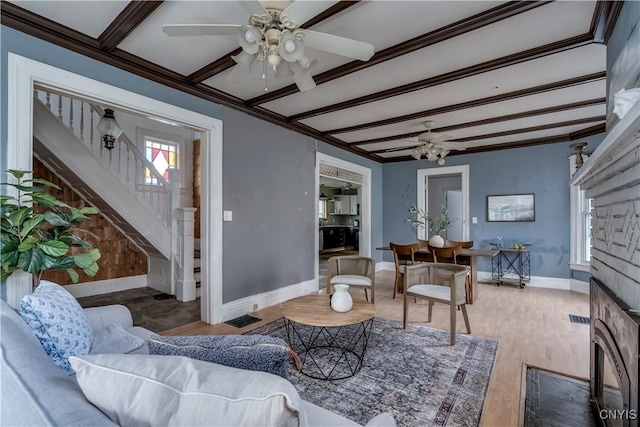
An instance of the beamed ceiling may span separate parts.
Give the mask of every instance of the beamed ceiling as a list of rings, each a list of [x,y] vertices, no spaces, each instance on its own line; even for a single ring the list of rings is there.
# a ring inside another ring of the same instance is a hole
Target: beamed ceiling
[[[231,57],[241,51],[234,36],[170,37],[162,32],[162,24],[247,24],[249,14],[237,1],[1,1],[2,24],[162,84],[247,113],[378,162],[414,160],[409,156],[427,119],[436,122],[433,131],[448,135],[453,146],[469,153],[571,141],[604,132],[606,112],[606,45],[623,3],[599,1],[358,1],[323,2],[322,12],[301,25],[305,28],[374,44],[375,55],[367,63],[307,47],[307,55],[318,62],[311,70],[317,87],[300,93],[292,78],[276,79],[269,68],[265,83],[262,64],[255,66],[247,79],[239,83],[226,78],[235,64]],[[262,2],[283,9],[291,2]]]

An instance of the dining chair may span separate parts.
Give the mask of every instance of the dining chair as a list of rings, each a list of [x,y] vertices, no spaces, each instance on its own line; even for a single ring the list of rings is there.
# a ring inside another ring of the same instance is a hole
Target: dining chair
[[[401,292],[402,286],[402,279],[404,271],[404,266],[416,263],[415,255],[420,247],[418,243],[416,243],[405,245],[390,243],[390,247],[394,253],[395,275],[393,294],[392,298],[395,299],[397,293]]]
[[[447,241],[449,246],[442,248],[429,247],[429,250],[433,252],[434,256],[434,262],[440,262],[456,264],[465,266],[467,271],[467,278],[465,284],[465,296],[467,303],[471,303],[471,273],[470,260],[468,257],[460,256],[463,246],[462,244],[468,245],[470,243],[473,247],[473,242],[465,242]]]
[[[333,289],[333,285],[342,284],[346,284],[354,288],[363,288],[365,293],[366,300],[369,301],[368,290],[371,289],[371,303],[375,303],[375,262],[372,258],[355,255],[345,255],[341,256],[335,256],[328,259],[327,264],[327,293],[331,294]]]
[[[427,240],[417,239],[420,249],[416,252],[414,257],[416,262],[435,262],[433,255],[430,251],[429,241]]]
[[[457,255],[461,252],[462,247],[458,245],[456,246],[449,246],[441,248],[432,246],[429,246],[429,251],[433,254],[434,260],[433,262],[448,263],[457,264]]]
[[[447,246],[460,246],[463,248],[467,248],[465,249],[472,248],[474,245],[474,241],[463,241],[447,240],[446,242]]]
[[[446,263],[422,263],[406,266],[404,275],[403,284],[404,299],[403,304],[403,328],[407,328],[408,318],[408,297],[428,299],[428,315],[427,322],[431,322],[433,303],[440,303],[450,305],[450,344],[455,345],[457,306],[461,307],[467,333],[471,333],[466,307],[465,290],[465,285],[467,272],[465,266]]]

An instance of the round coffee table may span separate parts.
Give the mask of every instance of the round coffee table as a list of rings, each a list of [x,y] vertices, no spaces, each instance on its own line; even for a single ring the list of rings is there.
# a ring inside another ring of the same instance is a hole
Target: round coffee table
[[[332,380],[344,379],[355,375],[362,367],[371,329],[376,311],[375,305],[359,298],[353,298],[353,307],[349,312],[339,313],[331,309],[329,295],[312,294],[292,299],[281,304],[281,312],[284,318],[289,344],[299,356],[302,362],[301,373],[315,379]]]

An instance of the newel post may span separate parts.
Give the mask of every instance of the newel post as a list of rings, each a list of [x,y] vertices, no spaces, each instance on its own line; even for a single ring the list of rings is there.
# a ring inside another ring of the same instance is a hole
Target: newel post
[[[194,276],[194,214],[197,208],[177,208],[175,216],[177,220],[178,234],[177,269],[177,277],[176,296],[177,300],[184,302],[196,300],[196,284]]]
[[[167,224],[171,227],[171,241],[170,268],[171,294],[176,296],[177,265],[178,243],[178,235],[177,210],[181,204],[181,191],[180,193],[182,173],[180,169],[168,169],[170,189],[169,204],[167,218],[171,223]]]

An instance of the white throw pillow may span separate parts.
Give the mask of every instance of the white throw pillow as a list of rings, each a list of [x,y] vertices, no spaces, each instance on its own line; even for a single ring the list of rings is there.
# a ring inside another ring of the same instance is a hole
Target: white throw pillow
[[[77,375],[78,382],[86,398],[118,425],[197,426],[295,426],[307,424],[298,393],[291,383],[278,376],[268,373],[242,370],[180,356],[102,354],[90,356],[70,357],[70,362]]]

